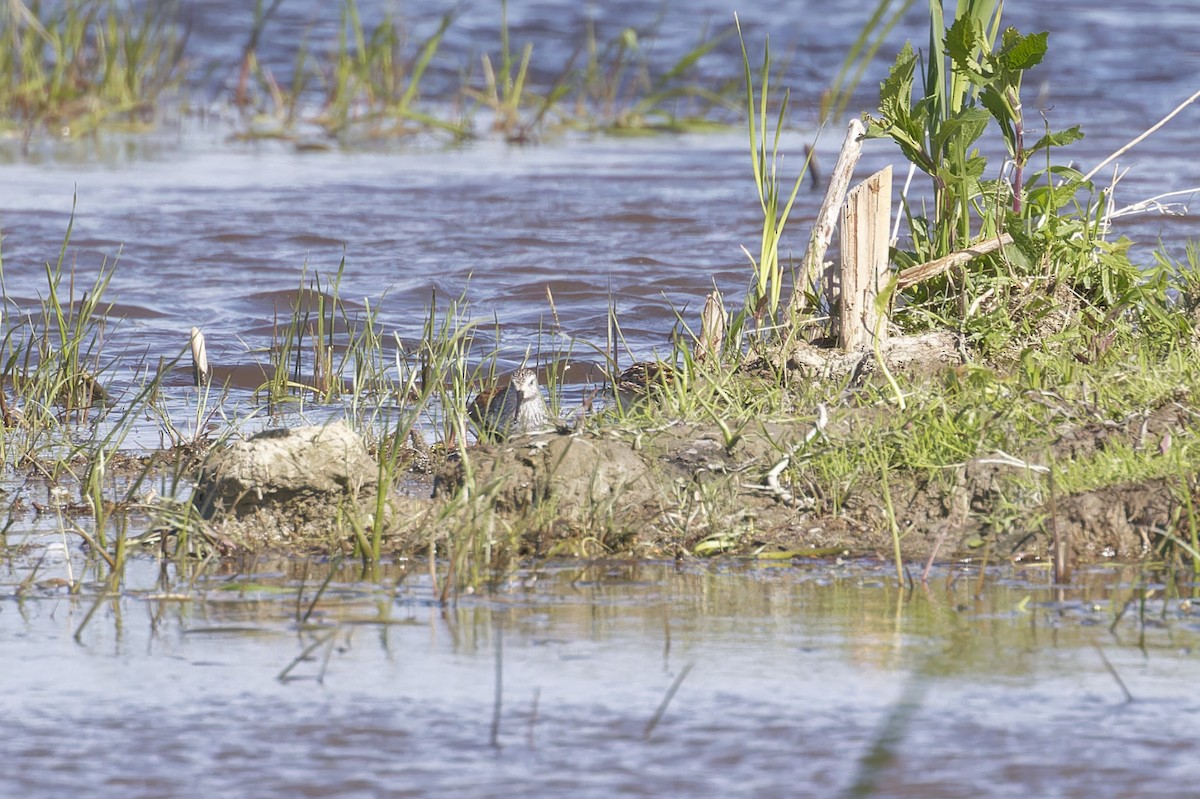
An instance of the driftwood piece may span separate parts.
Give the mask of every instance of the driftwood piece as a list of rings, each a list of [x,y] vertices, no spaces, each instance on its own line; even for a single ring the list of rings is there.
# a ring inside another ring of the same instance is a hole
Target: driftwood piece
[[[963,250],[958,251],[934,260],[902,270],[897,277],[897,289],[904,289],[957,267],[964,265],[975,258],[987,254],[1012,243],[1013,239],[1010,234],[1004,233],[998,237],[986,240]]]
[[[876,299],[890,279],[889,248],[892,169],[888,166],[868,178],[849,192],[841,221],[841,274],[839,343],[843,351],[850,352],[872,347],[877,339],[881,342],[887,339],[886,308],[882,314]]]
[[[813,279],[821,270],[824,257],[832,238],[852,174],[860,156],[865,128],[860,120],[852,118],[847,127],[847,133],[811,233],[809,243],[801,269],[793,288],[789,306],[794,314],[804,310],[806,289]]]

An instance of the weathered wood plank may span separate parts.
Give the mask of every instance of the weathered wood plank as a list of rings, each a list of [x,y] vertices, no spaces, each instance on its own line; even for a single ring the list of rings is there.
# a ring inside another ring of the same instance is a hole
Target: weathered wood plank
[[[841,275],[839,344],[844,351],[850,352],[872,347],[877,337],[881,342],[887,339],[887,317],[877,307],[876,299],[890,279],[889,251],[892,170],[889,165],[849,191],[841,222]]]

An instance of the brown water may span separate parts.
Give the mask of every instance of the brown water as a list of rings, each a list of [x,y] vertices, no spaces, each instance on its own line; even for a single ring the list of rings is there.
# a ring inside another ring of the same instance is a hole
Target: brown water
[[[63,549],[51,515],[5,541],[32,545],[27,555],[9,549],[0,569],[0,796],[121,796],[688,795],[830,796],[849,791],[890,715],[909,700],[873,796],[1195,796],[1197,612],[1188,604],[1155,596],[1109,629],[1140,575],[1100,570],[1065,592],[1050,591],[1044,571],[990,573],[976,599],[977,573],[963,568],[938,571],[929,591],[898,592],[888,570],[868,564],[692,567],[656,564],[553,567],[443,609],[421,567],[390,566],[378,580],[340,571],[305,629],[295,621],[329,568],[318,563],[265,564],[246,573],[188,575],[139,559],[111,597],[73,537]],[[45,295],[44,263],[56,259],[75,193],[79,197],[69,262],[88,285],[104,258],[120,257],[109,295],[118,302],[105,344],[116,389],[137,384],[139,371],[180,353],[192,324],[205,328],[214,361],[226,367],[258,363],[306,268],[330,275],[346,257],[341,294],[353,307],[378,309],[385,329],[414,341],[433,288],[444,298],[467,294],[475,317],[499,322],[502,365],[554,351],[594,360],[614,301],[634,357],[666,349],[676,307],[693,316],[713,282],[737,299],[748,281],[741,246],[754,243],[758,211],[742,132],[633,139],[571,135],[520,148],[486,140],[450,149],[435,142],[304,154],[280,143],[234,144],[219,98],[206,121],[171,121],[161,136],[127,141],[111,136],[83,147],[42,144],[0,166],[6,315]],[[1200,16],[1191,2],[1010,4],[1007,20],[1025,30],[1051,29],[1051,56],[1025,87],[1057,129],[1081,123],[1089,137],[1071,150],[1086,170],[1195,91]],[[787,54],[795,111],[783,144],[793,166],[812,137],[816,102],[873,2],[810,3],[739,5],[753,49],[769,25],[774,51]],[[626,1],[595,7],[550,0],[511,4],[514,42],[536,39],[535,73],[546,77],[566,60],[586,13],[611,37],[623,24],[650,24],[660,9]],[[1194,107],[1120,161],[1132,169],[1117,187],[1118,205],[1196,186]],[[193,45],[216,61],[231,61],[249,27],[248,4],[207,3],[193,12]],[[733,10],[711,1],[665,5],[653,57],[666,64],[692,45],[705,18],[723,26]],[[324,3],[285,3],[261,58],[283,75],[298,37],[333,23]],[[1137,239],[1143,260],[1160,240],[1176,253],[1197,227],[1193,213],[1126,218],[1116,230]],[[480,3],[451,28],[445,52],[461,57],[495,45],[495,12]],[[801,251],[820,195],[802,191],[787,247]],[[726,42],[707,71],[736,75],[735,43]],[[869,145],[861,173],[899,159],[884,144]],[[182,370],[165,391],[185,418],[190,401]],[[651,735],[645,729],[674,680],[691,668]],[[442,5],[417,1],[402,10],[427,26]],[[497,660],[503,664],[499,725],[492,743]],[[841,135],[826,133],[816,147],[829,165]],[[1136,700],[1129,703],[1095,647],[1099,645]],[[54,581],[86,575],[80,595],[67,595]],[[918,14],[896,36],[924,40]],[[856,103],[867,109],[882,61]],[[276,677],[315,642],[319,645],[281,681]],[[213,72],[212,97],[235,76]],[[35,585],[21,586],[40,560]]]

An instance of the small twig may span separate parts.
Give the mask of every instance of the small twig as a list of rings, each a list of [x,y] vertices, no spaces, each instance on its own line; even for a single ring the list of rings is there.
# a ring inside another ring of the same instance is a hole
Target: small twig
[[[1166,198],[1183,195],[1194,195],[1200,192],[1200,187],[1193,188],[1163,193],[1137,202],[1119,209],[1112,208],[1105,215],[1106,220],[1111,220],[1125,216],[1144,212],[1150,210],[1154,210],[1164,214],[1183,213],[1171,211],[1172,207],[1181,207],[1186,211],[1187,206],[1175,203],[1165,204],[1160,201]]]
[[[73,638],[77,644],[82,644],[82,634],[84,630],[88,625],[97,611],[106,599],[119,598],[119,593],[111,593],[105,592],[98,595],[95,601],[74,633]]]
[[[493,713],[490,735],[490,744],[492,748],[499,748],[499,736],[502,706],[503,676],[503,622],[496,624],[496,648]]]
[[[1050,473],[1050,468],[1046,466],[1025,461],[1009,454],[1001,450],[995,450],[995,457],[981,458],[975,462],[979,464],[1002,465],[1025,469],[1040,473]]]
[[[1096,175],[1100,170],[1148,137],[1159,129],[1181,112],[1185,108],[1200,98],[1200,91],[1197,91],[1157,123],[1132,140],[1105,159],[1085,175],[1082,180],[1086,182]]]
[[[293,669],[302,662],[306,660],[317,648],[329,642],[339,631],[335,628],[326,635],[318,638],[301,652],[294,660],[277,675],[276,679],[281,682],[287,681],[288,676]]]
[[[819,434],[823,433],[828,422],[828,412],[823,402],[817,406],[817,418],[813,426],[807,433],[803,441],[792,447],[788,451],[767,473],[765,478],[766,485],[746,485],[742,487],[767,491],[777,498],[783,505],[794,508],[812,508],[815,501],[810,497],[799,499],[788,490],[780,485],[779,478],[783,471],[787,469],[796,453],[806,446]]]
[[[1067,531],[1059,525],[1057,497],[1057,488],[1053,471],[1048,471],[1048,480],[1050,515],[1050,529],[1053,546],[1053,572],[1056,585],[1062,585],[1069,582],[1071,573],[1069,558],[1070,556],[1069,539]]]
[[[324,653],[316,679],[317,684],[323,685],[326,672],[333,653],[336,647],[337,630],[335,629],[334,634],[328,637],[328,646],[325,648]]]
[[[663,665],[664,671],[669,671],[669,666],[670,656],[672,640],[670,626],[670,618],[667,614],[663,619],[664,635],[663,658]]]
[[[948,527],[943,527],[936,539],[924,568],[921,577],[922,584],[927,584],[929,575],[931,571],[934,561],[948,533]]]
[[[329,571],[324,581],[312,599],[303,615],[298,621],[302,624],[306,624],[309,620],[323,594],[327,589],[340,566],[344,557],[340,554],[333,558],[331,562]],[[297,610],[299,610],[299,594],[298,597],[298,606]]]
[[[527,744],[531,749],[535,747],[534,733],[536,724],[538,717],[538,711],[540,696],[540,688],[535,688],[533,694],[527,732]]]
[[[1004,233],[997,237],[991,238],[967,248],[928,262],[907,268],[899,272],[896,278],[896,289],[901,290],[963,265],[976,258],[1011,244],[1013,240],[1010,234]]]

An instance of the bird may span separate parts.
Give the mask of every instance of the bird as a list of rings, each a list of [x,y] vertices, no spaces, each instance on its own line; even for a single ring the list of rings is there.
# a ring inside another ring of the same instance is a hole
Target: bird
[[[675,367],[670,364],[658,361],[643,361],[635,363],[620,373],[614,381],[614,394],[620,407],[627,408],[647,398],[656,391],[664,389],[673,384],[677,376]]]
[[[537,374],[533,369],[522,367],[513,373],[507,383],[482,392],[472,400],[467,412],[474,423],[481,438],[501,440],[514,436],[544,431],[555,426],[555,421],[551,416],[542,394]]]

